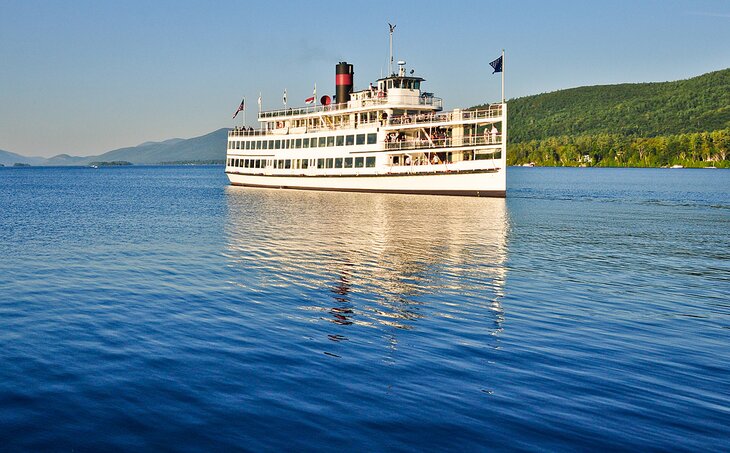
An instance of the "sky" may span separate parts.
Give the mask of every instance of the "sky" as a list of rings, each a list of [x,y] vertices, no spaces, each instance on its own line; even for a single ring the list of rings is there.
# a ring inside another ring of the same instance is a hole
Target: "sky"
[[[264,109],[282,108],[282,90],[287,89],[289,107],[303,105],[316,83],[318,96],[334,93],[335,64],[341,60],[353,64],[355,88],[364,88],[388,71],[388,22],[396,24],[394,39],[395,60],[405,60],[408,70],[426,79],[423,89],[443,98],[445,110],[500,100],[500,76],[491,74],[489,63],[505,49],[506,98],[512,98],[586,85],[679,80],[730,67],[730,0],[643,0],[621,1],[568,0],[396,1],[298,1],[0,0],[0,149],[28,156],[51,156],[63,153],[79,156],[95,155],[117,148],[173,138],[190,138],[243,123],[244,117],[230,118],[245,95],[247,125],[256,126],[257,99],[260,92]]]

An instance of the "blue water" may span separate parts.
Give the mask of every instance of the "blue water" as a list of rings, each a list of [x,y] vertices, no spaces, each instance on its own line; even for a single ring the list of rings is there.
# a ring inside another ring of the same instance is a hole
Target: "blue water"
[[[478,450],[728,450],[730,446],[730,172],[722,170],[510,169],[507,200],[494,199],[255,190],[228,186],[221,167],[136,167],[128,168],[3,168],[0,178],[0,451],[76,450],[287,451]]]

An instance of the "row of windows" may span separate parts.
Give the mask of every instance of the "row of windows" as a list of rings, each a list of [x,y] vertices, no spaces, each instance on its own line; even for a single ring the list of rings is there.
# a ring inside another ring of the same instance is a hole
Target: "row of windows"
[[[343,168],[364,168],[375,167],[375,156],[367,157],[349,157],[309,159],[264,159],[228,158],[228,165],[232,167],[247,168],[263,168],[270,167],[276,169],[300,169],[315,168],[320,169]]]
[[[358,134],[343,135],[320,137],[281,139],[259,140],[233,141],[228,141],[228,149],[244,150],[277,149],[292,149],[355,145],[376,144],[377,140],[377,133]]]

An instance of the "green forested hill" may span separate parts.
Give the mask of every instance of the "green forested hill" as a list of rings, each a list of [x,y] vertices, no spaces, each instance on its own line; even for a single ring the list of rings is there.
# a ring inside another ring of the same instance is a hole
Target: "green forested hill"
[[[627,84],[581,87],[509,100],[508,114],[510,123],[508,153],[509,164],[532,162],[542,165],[661,166],[680,164],[686,166],[730,166],[730,68],[685,80],[671,82]]]
[[[730,68],[685,80],[671,82],[627,84],[581,87],[515,99],[509,102],[510,140],[514,143],[563,135],[577,135],[606,133],[630,136],[649,137],[708,131],[730,128]]]

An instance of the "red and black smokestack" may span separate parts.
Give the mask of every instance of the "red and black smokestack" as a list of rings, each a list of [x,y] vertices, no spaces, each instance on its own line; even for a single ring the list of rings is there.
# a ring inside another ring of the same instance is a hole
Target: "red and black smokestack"
[[[336,67],[336,101],[338,104],[347,103],[350,99],[350,94],[353,90],[353,65],[343,62],[339,62]]]

